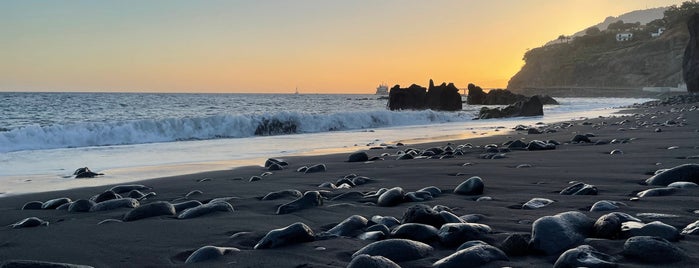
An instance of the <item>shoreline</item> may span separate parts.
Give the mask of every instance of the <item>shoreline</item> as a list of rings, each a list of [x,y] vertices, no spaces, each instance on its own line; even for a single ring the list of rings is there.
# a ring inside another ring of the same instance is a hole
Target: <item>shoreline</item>
[[[594,219],[609,212],[585,212],[593,203],[602,199],[625,203],[617,211],[635,216],[650,213],[670,214],[676,216],[656,219],[639,217],[646,223],[658,220],[680,229],[699,218],[693,211],[699,209],[696,189],[684,189],[670,196],[645,197],[637,201],[629,201],[638,191],[651,188],[637,183],[651,176],[647,172],[697,161],[686,158],[699,154],[699,145],[696,141],[699,118],[695,103],[671,106],[631,107],[628,115],[555,123],[540,127],[556,131],[537,135],[519,131],[493,136],[415,144],[397,148],[366,151],[370,157],[391,154],[382,161],[346,163],[349,153],[285,157],[289,167],[249,182],[251,176],[258,176],[267,171],[259,166],[247,166],[231,169],[138,181],[152,188],[156,196],[142,201],[142,205],[158,201],[176,202],[196,189],[202,192],[187,198],[204,202],[221,197],[235,197],[229,201],[236,211],[218,212],[189,220],[179,220],[169,216],[160,216],[129,222],[97,225],[104,219],[119,219],[131,209],[124,208],[103,212],[71,213],[61,210],[19,210],[24,203],[34,200],[44,201],[56,198],[86,199],[105,190],[108,186],[100,186],[0,197],[1,225],[6,226],[33,215],[49,222],[49,226],[20,229],[0,228],[0,259],[24,259],[81,264],[99,267],[122,266],[181,266],[193,251],[206,245],[236,248],[240,250],[201,264],[205,266],[278,267],[345,267],[352,259],[352,254],[371,242],[352,237],[321,239],[268,250],[257,250],[252,248],[268,231],[302,221],[318,235],[352,215],[360,215],[368,219],[375,215],[391,216],[401,219],[408,208],[417,204],[448,206],[455,215],[479,218],[476,222],[488,225],[493,231],[481,239],[498,248],[510,234],[531,234],[532,223],[539,218],[569,211],[578,211]],[[414,191],[429,186],[437,186],[444,194],[423,202],[406,202],[387,207],[372,205],[357,199],[330,200],[342,193],[351,192],[367,193],[382,188],[402,187],[406,191]],[[288,197],[274,200],[259,200],[267,193],[285,189],[304,191],[327,191],[323,205],[281,215],[274,214],[278,205],[294,200]],[[554,140],[564,143],[549,151],[510,151],[502,159],[483,159],[484,146],[512,140]],[[451,143],[453,147],[470,143],[474,146],[464,150],[464,155],[441,159],[395,160],[397,151],[412,148],[423,150],[436,146],[444,147]],[[625,256],[620,251],[626,239],[605,239],[589,237],[583,242],[615,258],[615,262],[625,267],[645,267],[658,266]],[[522,255],[508,254],[509,261],[500,260],[489,263],[486,267],[551,266],[558,256],[529,253]],[[454,248],[432,240],[433,251],[424,258],[397,263],[403,267],[426,267],[454,252]],[[699,247],[697,235],[688,235],[672,244],[686,251],[688,257],[670,264],[676,267],[692,267],[699,259],[699,254],[691,249]],[[371,178],[372,182],[347,189],[318,188],[322,182],[333,182],[351,173]],[[468,196],[454,194],[450,191],[471,176],[480,176],[485,184],[484,194]],[[558,194],[571,180],[596,185],[599,195],[567,196]],[[554,203],[541,209],[527,210],[514,208],[534,197],[553,199]],[[575,144],[568,142],[575,134],[594,133],[593,141],[605,140],[606,144]],[[321,163],[327,166],[327,172],[307,174],[295,172],[296,168]],[[492,197],[491,201],[474,201],[483,196]],[[662,126],[672,119],[678,124]],[[629,143],[611,143],[615,138]],[[609,154],[614,150],[621,150],[624,154]],[[516,168],[527,163],[529,168]]]
[[[40,171],[33,174],[17,174],[0,176],[4,183],[0,198],[14,195],[75,188],[123,183],[180,175],[229,169],[246,165],[260,164],[271,155],[286,157],[348,152],[367,149],[382,143],[393,144],[399,142],[411,144],[430,143],[486,136],[499,135],[518,124],[533,125],[540,122],[552,123],[587,117],[594,117],[617,113],[624,108],[596,108],[592,111],[571,113],[559,112],[541,117],[521,117],[496,120],[474,120],[466,122],[452,122],[433,125],[398,126],[393,127],[320,133],[311,133],[290,135],[253,137],[245,139],[233,139],[190,141],[178,143],[156,143],[152,144],[79,148],[73,149],[55,149],[38,153],[47,155],[50,165],[43,168],[27,163],[14,163],[22,170]],[[73,168],[87,166],[96,171],[107,175],[89,179],[73,179],[71,175]],[[19,154],[10,158],[25,159],[32,159],[36,156]],[[241,150],[247,155],[243,157],[230,154]],[[287,142],[301,142],[293,148],[287,147]],[[71,159],[61,160],[68,155],[73,155]],[[322,146],[317,145],[317,140],[323,140]]]

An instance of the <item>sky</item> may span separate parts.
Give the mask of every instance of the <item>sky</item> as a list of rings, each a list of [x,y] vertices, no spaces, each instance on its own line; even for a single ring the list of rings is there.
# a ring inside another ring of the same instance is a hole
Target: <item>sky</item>
[[[132,92],[291,93],[297,88],[302,93],[373,93],[379,83],[406,87],[414,83],[426,86],[431,78],[437,83],[452,82],[460,89],[471,83],[487,88],[505,88],[509,79],[525,64],[522,58],[527,49],[539,47],[562,34],[569,35],[601,22],[608,16],[616,16],[635,10],[680,4],[683,0],[348,0],[293,0],[284,1],[236,0],[220,1],[215,0],[195,1],[166,0],[70,1],[0,0],[0,91]]]

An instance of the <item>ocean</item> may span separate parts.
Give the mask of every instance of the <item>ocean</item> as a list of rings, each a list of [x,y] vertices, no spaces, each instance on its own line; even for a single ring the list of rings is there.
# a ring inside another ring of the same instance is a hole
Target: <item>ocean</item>
[[[0,93],[0,196],[4,195],[120,183],[151,178],[213,170],[228,169],[243,165],[260,165],[269,157],[354,151],[386,143],[404,142],[411,143],[454,139],[502,133],[519,124],[529,125],[608,115],[617,111],[617,107],[648,101],[647,99],[613,98],[557,98],[561,105],[544,106],[544,116],[521,118],[474,120],[480,107],[467,105],[459,112],[419,111],[388,111],[385,100],[373,95],[295,94],[172,94],[138,93]],[[106,175],[91,179],[71,179],[74,169],[86,167]]]

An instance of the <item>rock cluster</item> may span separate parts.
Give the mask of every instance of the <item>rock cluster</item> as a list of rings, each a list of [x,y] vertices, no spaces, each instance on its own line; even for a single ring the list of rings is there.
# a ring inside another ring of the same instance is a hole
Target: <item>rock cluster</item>
[[[468,91],[467,104],[472,105],[509,105],[521,101],[525,101],[529,99],[526,95],[517,94],[505,89],[497,89],[491,90],[486,94],[483,89],[473,84],[468,84]],[[537,95],[543,104],[548,105],[558,105],[559,103],[551,97],[547,95]]]
[[[429,89],[414,84],[407,88],[401,88],[397,85],[390,89],[388,105],[390,110],[416,110],[427,109],[447,111],[458,111],[462,109],[462,105],[461,96],[458,89],[453,83],[443,83],[436,87],[431,79]]]
[[[479,113],[478,119],[502,118],[506,117],[529,116],[539,116],[543,115],[543,103],[539,96],[531,96],[528,100],[524,101],[519,101],[506,107],[502,108],[494,108],[482,107]]]

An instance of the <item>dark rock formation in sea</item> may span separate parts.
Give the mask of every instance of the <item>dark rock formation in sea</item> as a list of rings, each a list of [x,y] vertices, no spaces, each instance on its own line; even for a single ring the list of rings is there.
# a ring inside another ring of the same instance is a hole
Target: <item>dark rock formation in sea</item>
[[[527,101],[529,97],[519,94],[517,94],[505,89],[495,89],[491,90],[487,93],[484,92],[482,88],[473,84],[468,84],[468,91],[467,104],[472,105],[509,105],[521,101]],[[558,105],[559,103],[554,99],[548,95],[542,96],[540,94],[539,99],[544,105]]]
[[[427,107],[433,110],[458,111],[462,109],[462,105],[461,96],[457,87],[452,83],[446,84],[444,81],[440,86],[435,86],[433,81],[434,80],[430,79],[429,86],[426,96]]]
[[[419,110],[425,108],[426,90],[428,89],[418,85],[414,84],[407,88],[401,88],[397,85],[390,89],[389,96],[388,106],[390,110],[411,109]]]
[[[469,83],[467,89],[468,89],[467,104],[473,105],[474,104],[483,104],[485,103],[485,99],[487,95],[483,90],[482,88],[471,83]]]
[[[431,79],[429,89],[423,87],[418,85],[414,84],[407,88],[401,88],[397,85],[390,89],[388,104],[389,110],[416,110],[427,109],[447,111],[457,111],[462,109],[461,96],[458,89],[453,83],[443,83],[436,87]]]
[[[682,70],[683,78],[687,86],[687,91],[694,93],[699,92],[699,13],[694,13],[687,22],[687,26],[689,31],[689,41],[684,53]]]
[[[530,116],[538,116],[543,115],[543,105],[541,101],[539,96],[531,96],[528,100],[524,101],[519,101],[515,103],[504,108],[492,108],[482,107],[479,113],[478,119],[502,118],[505,117]]]

